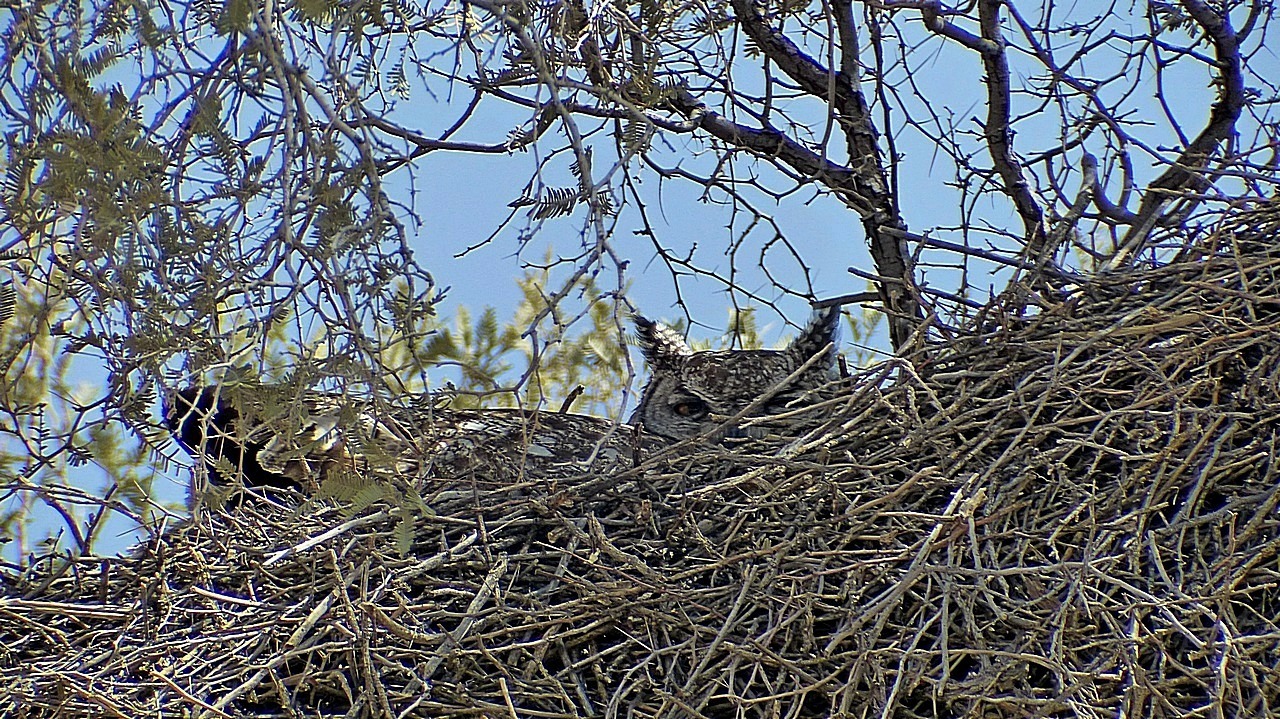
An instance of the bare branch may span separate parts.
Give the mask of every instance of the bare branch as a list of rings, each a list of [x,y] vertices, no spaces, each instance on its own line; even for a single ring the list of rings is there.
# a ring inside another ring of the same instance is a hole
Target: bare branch
[[[1210,111],[1209,119],[1205,127],[1162,175],[1150,184],[1136,214],[1136,220],[1122,242],[1122,246],[1111,264],[1116,266],[1139,252],[1152,229],[1158,224],[1157,216],[1170,201],[1183,196],[1185,190],[1205,191],[1210,181],[1203,174],[1211,157],[1217,152],[1220,143],[1232,134],[1245,104],[1243,77],[1238,39],[1225,12],[1221,13],[1199,0],[1181,0],[1182,6],[1201,28],[1214,46],[1218,75],[1216,81],[1220,94]],[[1192,208],[1199,201],[1192,198]]]
[[[920,311],[913,292],[914,276],[908,253],[898,238],[881,231],[885,227],[906,229],[889,191],[875,128],[865,98],[847,68],[856,67],[856,34],[853,29],[851,0],[834,0],[833,5],[841,44],[841,72],[826,68],[805,53],[793,42],[772,27],[759,11],[753,0],[730,0],[739,24],[760,50],[804,91],[827,102],[846,136],[852,172],[846,192],[867,202],[861,211],[872,257],[880,276],[898,278],[899,282],[880,283],[890,323],[890,334],[895,347],[901,349],[911,340]]]
[[[999,10],[1002,4],[1001,0],[979,0],[978,5],[983,42],[979,50],[986,73],[985,82],[987,88],[988,110],[984,134],[994,165],[1002,180],[1004,191],[1012,200],[1024,226],[1024,240],[1031,257],[1040,257],[1045,250],[1046,235],[1043,208],[1031,191],[1021,164],[1012,147],[1013,135],[1010,123],[1011,94],[1009,69],[1005,52],[1006,45],[1000,26]]]
[[[873,212],[871,198],[858,194],[855,174],[851,170],[819,155],[773,127],[753,128],[732,121],[712,111],[685,89],[679,88],[672,102],[673,107],[682,114],[696,121],[696,126],[734,147],[741,148],[759,156],[778,159],[804,176],[821,182],[833,188],[838,196],[846,205],[863,215]]]

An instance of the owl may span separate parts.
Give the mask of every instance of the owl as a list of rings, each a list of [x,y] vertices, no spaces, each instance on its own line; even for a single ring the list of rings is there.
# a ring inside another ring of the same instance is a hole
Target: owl
[[[311,494],[334,478],[349,484],[362,478],[389,481],[400,487],[413,487],[430,502],[432,480],[463,480],[482,488],[529,481],[551,481],[567,477],[610,475],[635,466],[657,447],[657,438],[610,419],[565,413],[503,408],[471,410],[435,406],[437,398],[425,395],[403,404],[365,401],[330,393],[310,392],[294,398],[291,391],[273,386],[251,387],[191,387],[175,394],[166,410],[166,423],[182,447],[205,464],[215,487],[226,487],[238,479],[246,486],[279,489],[300,488]],[[193,503],[204,492],[193,487]]]
[[[650,375],[630,424],[672,441],[703,435],[742,436],[731,421],[745,417],[776,414],[803,405],[813,392],[834,378],[836,356],[835,337],[840,316],[839,306],[817,311],[801,335],[783,350],[748,350],[692,351],[676,331],[639,316],[634,319]]]
[[[605,418],[563,413],[512,409],[460,410],[438,407],[429,395],[398,403],[360,401],[334,394],[306,393],[299,400],[284,388],[264,386],[248,388],[191,387],[173,395],[164,413],[167,425],[187,451],[203,461],[218,484],[238,476],[246,485],[279,488],[301,487],[313,490],[335,475],[393,477],[397,482],[425,486],[429,478],[501,483],[591,475],[609,475],[631,468],[672,442],[696,438],[710,441],[751,435],[751,430],[736,425],[742,419],[792,410],[804,404],[833,374],[836,352],[834,340],[840,312],[835,308],[817,312],[801,335],[783,350],[692,351],[676,331],[637,315],[634,321],[650,376],[628,426]]]

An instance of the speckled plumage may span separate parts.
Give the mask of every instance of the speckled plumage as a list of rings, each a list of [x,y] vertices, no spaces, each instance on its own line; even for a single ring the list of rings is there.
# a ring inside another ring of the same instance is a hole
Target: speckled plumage
[[[660,443],[629,426],[606,419],[573,414],[505,409],[467,410],[435,408],[424,402],[400,406],[375,405],[330,394],[310,393],[290,404],[287,412],[276,411],[268,392],[264,402],[263,391],[221,393],[214,387],[184,389],[173,401],[165,417],[183,447],[196,457],[203,456],[218,482],[224,481],[230,470],[251,486],[316,488],[336,472],[382,477],[423,487],[429,478],[505,483],[591,474],[612,474],[630,467]]]
[[[720,431],[724,423],[753,405],[758,405],[748,416],[778,413],[805,401],[805,396],[832,379],[836,354],[834,341],[840,315],[838,307],[817,312],[803,332],[787,348],[780,350],[752,350],[692,351],[678,334],[664,326],[642,318],[635,321],[650,374],[640,402],[631,419],[631,423],[643,427],[646,431],[676,440]],[[725,427],[724,431],[733,435],[733,427]]]
[[[830,377],[835,355],[833,339],[840,312],[834,309],[817,314],[803,333],[785,349],[693,352],[674,330],[637,316],[636,326],[651,375],[629,425],[584,415],[504,409],[459,410],[434,407],[429,396],[400,404],[360,401],[333,394],[307,393],[297,400],[282,388],[256,387],[250,391],[195,386],[172,396],[165,413],[167,424],[190,454],[203,458],[217,480],[235,473],[251,486],[316,488],[336,472],[379,477],[425,489],[423,499],[429,499],[430,478],[505,483],[619,473],[671,442],[701,436],[711,440],[736,432],[726,421],[748,408],[748,417],[792,408]]]

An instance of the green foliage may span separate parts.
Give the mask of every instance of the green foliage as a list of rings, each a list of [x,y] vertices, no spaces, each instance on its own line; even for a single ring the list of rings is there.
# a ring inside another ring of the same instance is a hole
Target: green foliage
[[[70,299],[46,296],[27,283],[9,285],[14,313],[0,328],[0,366],[4,367],[0,388],[0,404],[10,421],[0,424],[0,498],[6,500],[0,511],[0,537],[17,541],[10,551],[20,551],[59,534],[73,553],[87,552],[108,525],[97,496],[109,494],[114,505],[147,522],[156,516],[150,498],[156,476],[147,452],[123,420],[135,421],[147,412],[155,396],[133,391],[125,382],[114,382],[121,400],[105,410],[96,407],[101,389],[75,376],[75,356],[60,337],[76,332],[80,325],[73,321],[54,329],[47,320]]]
[[[434,514],[416,490],[408,484],[382,480],[371,480],[368,473],[357,474],[352,472],[331,472],[320,486],[316,499],[336,502],[342,509],[342,515],[349,520],[376,505],[387,505],[394,519],[392,534],[397,552],[402,556],[408,555],[412,548],[416,521],[419,517],[430,516]]]
[[[420,379],[432,367],[434,375],[446,377],[446,385],[434,387],[446,391],[448,403],[455,408],[473,408],[482,406],[559,408],[566,399],[575,395],[574,411],[603,414],[616,409],[616,399],[631,378],[625,348],[619,337],[627,328],[610,302],[592,302],[582,318],[566,323],[546,293],[552,278],[547,270],[528,271],[518,282],[523,299],[512,316],[502,321],[493,307],[482,308],[477,315],[464,306],[458,309],[450,325],[437,324],[434,317],[424,317],[413,332],[418,343],[398,342],[384,357],[384,366],[398,369],[398,387],[425,389],[430,385]],[[600,296],[593,279],[583,278],[577,288],[586,297]]]
[[[332,0],[296,0],[294,7],[300,19],[313,22],[324,22],[330,19],[334,11],[337,7],[337,3]]]
[[[162,393],[195,381],[238,375],[299,386],[352,382],[375,386],[384,343],[379,328],[398,326],[393,298],[403,295],[421,312],[439,298],[429,275],[412,260],[367,148],[317,131],[307,112],[323,114],[323,106],[298,107],[294,85],[279,82],[298,69],[249,41],[237,52],[220,52],[208,32],[243,35],[261,10],[256,2],[197,2],[191,8],[203,24],[176,30],[163,25],[172,15],[147,4],[38,0],[24,4],[0,49],[0,94],[7,118],[0,148],[0,244],[7,248],[0,280],[0,408],[10,420],[0,427],[0,532],[14,540],[6,551],[21,554],[35,543],[57,536],[72,553],[88,552],[111,516],[156,525],[180,504],[171,457],[177,450],[156,418]],[[365,5],[381,19],[385,11]]]
[[[346,4],[322,0],[267,6],[253,0],[195,0],[183,16],[164,5],[88,0],[33,0],[14,12],[0,55],[0,100],[7,116],[0,144],[0,243],[6,249],[0,281],[0,413],[0,530],[19,554],[52,537],[71,553],[91,551],[109,516],[156,527],[181,508],[177,488],[188,462],[156,420],[165,394],[193,383],[219,382],[259,393],[259,414],[279,422],[299,422],[296,394],[309,387],[391,397],[443,389],[440,401],[459,407],[519,405],[606,415],[620,410],[619,398],[637,371],[627,353],[623,286],[598,287],[606,224],[616,225],[621,180],[600,180],[583,135],[547,158],[538,143],[570,132],[562,110],[543,98],[525,109],[526,127],[512,134],[508,147],[557,163],[558,179],[531,183],[519,204],[529,227],[579,216],[597,232],[578,266],[558,257],[519,278],[522,301],[510,317],[488,308],[437,315],[442,292],[411,252],[406,223],[418,219],[383,184],[383,178],[419,156],[409,135],[387,143],[378,126],[432,69],[428,42],[463,42],[494,61],[476,65],[477,84],[523,92],[530,84],[590,71],[611,74],[612,83],[598,89],[607,108],[667,109],[680,82],[664,72],[658,38],[676,30],[675,8],[654,0],[621,3],[602,13],[579,4],[508,4],[506,25],[471,5],[433,8],[401,0]],[[635,113],[602,121],[619,156],[640,156],[657,146],[658,124]],[[353,488],[338,478],[324,495],[357,507],[383,501],[410,518],[424,509],[405,488]],[[733,343],[754,347],[761,341],[751,315],[733,318]],[[516,26],[544,32],[537,50],[511,42]],[[368,447],[370,461],[394,463]]]
[[[243,33],[249,29],[252,18],[253,7],[250,0],[226,0],[218,17],[216,24],[217,31],[221,35],[227,35],[235,33]]]

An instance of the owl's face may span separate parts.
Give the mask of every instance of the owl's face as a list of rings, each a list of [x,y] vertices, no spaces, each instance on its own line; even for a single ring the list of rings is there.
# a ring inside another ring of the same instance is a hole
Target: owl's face
[[[652,433],[676,440],[714,432],[733,416],[762,399],[746,416],[774,415],[795,407],[787,404],[830,380],[833,373],[836,354],[834,339],[840,315],[838,307],[817,312],[804,332],[784,350],[732,350],[693,352],[675,331],[641,317],[634,318],[651,376],[631,421]],[[788,379],[812,359],[809,365],[788,383]],[[731,426],[726,433],[734,434]]]

